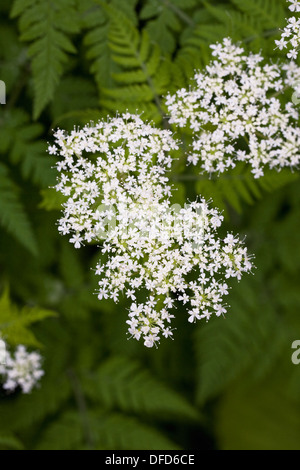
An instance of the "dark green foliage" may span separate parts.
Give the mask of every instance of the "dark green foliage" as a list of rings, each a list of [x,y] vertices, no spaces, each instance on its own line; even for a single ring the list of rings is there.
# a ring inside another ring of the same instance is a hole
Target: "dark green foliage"
[[[37,247],[34,233],[27,215],[19,197],[19,190],[12,180],[9,174],[9,170],[6,165],[0,163],[0,191],[1,195],[0,206],[0,221],[5,230],[12,235],[33,254],[37,255]]]
[[[163,96],[191,83],[195,70],[205,66],[211,58],[210,44],[229,35],[252,51],[262,51],[268,61],[279,60],[282,55],[273,46],[288,13],[286,0],[16,0],[0,3],[0,79],[6,82],[7,105],[0,105],[0,330],[10,347],[22,343],[31,348],[40,348],[44,359],[45,374],[39,387],[28,397],[18,392],[9,395],[0,388],[0,450],[113,449],[299,449],[300,436],[299,417],[299,369],[291,361],[291,343],[300,337],[300,240],[299,236],[300,198],[298,171],[270,171],[259,181],[254,180],[249,170],[242,165],[218,177],[210,178],[187,166],[180,152],[169,176],[175,187],[174,202],[182,203],[201,194],[222,210],[225,218],[225,229],[245,235],[249,251],[255,253],[256,271],[239,282],[232,282],[228,302],[231,306],[226,317],[195,325],[188,323],[185,309],[176,310],[174,341],[164,339],[158,349],[149,350],[127,336],[125,323],[128,305],[125,298],[117,305],[107,301],[99,302],[94,294],[97,281],[92,270],[98,259],[97,245],[76,250],[57,232],[56,223],[63,199],[52,187],[55,182],[54,157],[47,155],[47,142],[52,142],[52,129],[58,126],[69,130],[86,122],[127,110],[135,112],[163,127],[168,126]]]
[[[50,2],[47,0],[29,0],[25,1],[21,0],[14,3],[11,13],[12,18],[20,17],[20,40],[29,42],[28,55],[31,59],[34,91],[34,99],[33,114],[34,118],[38,118],[45,107],[54,96],[56,87],[63,72],[63,68],[68,59],[68,53],[75,53],[76,51],[68,35],[79,32],[78,14],[75,8],[75,0],[55,0]]]
[[[139,363],[119,356],[113,356],[107,361],[103,363],[93,376],[89,377],[86,383],[87,385],[86,393],[93,400],[101,403],[110,409],[116,406],[125,412],[142,413],[166,419],[173,416],[174,419],[197,420],[199,413],[179,396],[169,390],[161,383],[154,378],[150,373],[143,369]]]

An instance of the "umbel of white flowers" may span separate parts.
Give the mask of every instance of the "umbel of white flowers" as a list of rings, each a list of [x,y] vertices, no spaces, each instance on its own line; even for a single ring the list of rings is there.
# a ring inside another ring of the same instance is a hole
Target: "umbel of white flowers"
[[[166,103],[170,117],[170,122],[192,133],[192,143],[188,153],[187,162],[199,166],[202,172],[212,173],[216,172],[220,173],[235,167],[237,162],[242,161],[250,165],[255,178],[263,176],[265,167],[280,169],[284,167],[296,167],[300,160],[300,128],[296,126],[299,115],[294,105],[290,102],[283,106],[279,97],[288,86],[299,88],[300,68],[293,63],[281,65],[277,64],[263,64],[263,57],[259,54],[246,54],[243,48],[233,44],[230,38],[225,38],[222,43],[211,46],[214,58],[204,70],[195,75],[195,85],[189,89],[180,89],[175,94],[167,96]]]
[[[145,346],[150,347],[159,342],[161,336],[172,336],[171,320],[174,316],[177,301],[185,304],[190,322],[203,318],[208,319],[214,314],[219,316],[227,311],[222,298],[228,294],[227,280],[232,277],[240,279],[243,273],[251,270],[252,266],[247,250],[236,236],[229,234],[223,239],[218,238],[217,231],[222,222],[222,216],[202,199],[175,210],[170,201],[172,191],[166,175],[172,163],[171,152],[179,148],[170,131],[157,129],[142,121],[139,117],[127,113],[122,116],[86,126],[69,134],[59,130],[55,133],[56,144],[49,148],[50,153],[61,157],[56,166],[60,177],[55,189],[66,197],[58,229],[63,234],[67,235],[76,248],[90,241],[102,241],[100,248],[101,257],[95,271],[99,279],[98,299],[111,298],[117,303],[121,294],[131,299],[128,322],[130,336],[138,340],[142,338]],[[114,223],[107,229],[106,224],[113,219]]]
[[[23,394],[29,394],[39,381],[44,374],[44,372],[41,368],[42,357],[36,352],[28,352],[23,345],[19,345],[16,350],[14,355],[7,351],[6,350],[5,361],[0,366],[0,381],[4,390],[13,391],[19,386]]]
[[[300,41],[300,17],[298,19],[294,16],[287,19],[287,24],[282,32],[280,40],[275,40],[277,47],[281,50],[288,49],[287,56],[288,58],[293,60],[297,59],[299,51]],[[289,9],[293,12],[300,12],[300,2],[297,0],[288,0],[290,4]]]

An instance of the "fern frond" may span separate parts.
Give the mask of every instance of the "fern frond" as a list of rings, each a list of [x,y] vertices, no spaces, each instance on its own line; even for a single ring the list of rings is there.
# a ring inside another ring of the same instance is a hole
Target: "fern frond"
[[[95,18],[93,18],[92,24],[93,28],[87,33],[84,39],[84,43],[87,48],[87,52],[86,55],[87,59],[91,61],[91,71],[95,78],[98,87],[106,87],[111,85],[112,81],[111,73],[117,70],[116,64],[113,63],[108,44],[108,37],[109,25],[105,19],[105,17],[99,9],[94,15],[98,20],[95,25]]]
[[[50,424],[43,433],[36,447],[36,450],[75,450],[87,448],[94,450],[163,450],[175,450],[180,448],[158,430],[132,417],[115,413],[105,413],[100,409],[87,413],[86,420],[91,435],[89,440],[93,442],[88,442],[84,433],[84,428],[81,416],[73,411],[67,411],[57,420]]]
[[[226,213],[227,205],[233,207],[238,213],[242,213],[243,203],[252,204],[256,201],[262,198],[266,191],[271,192],[275,191],[296,180],[300,176],[296,173],[292,173],[289,169],[284,169],[279,172],[275,170],[266,170],[265,174],[262,178],[255,180],[251,172],[243,165],[238,165],[235,169],[226,174],[219,175],[217,178],[211,179],[207,177],[200,178],[196,185],[196,191],[203,196],[207,198],[212,198],[214,204],[220,209]]]
[[[89,380],[85,380],[86,394],[94,401],[110,409],[116,407],[122,411],[151,416],[155,416],[161,418],[190,420],[195,421],[199,419],[198,411],[176,392],[162,383],[149,372],[141,367],[138,362],[124,357],[115,356],[110,359],[101,365],[97,372]]]
[[[30,43],[28,50],[28,56],[30,57],[34,84],[34,102],[33,113],[34,119],[38,118],[45,107],[53,98],[59,80],[63,73],[65,64],[68,60],[68,54],[76,52],[69,36],[79,31],[79,23],[75,7],[75,0],[54,0],[50,2],[47,0],[15,0],[11,13],[12,18],[20,17],[19,23],[21,34],[21,40]]]
[[[0,428],[0,432],[14,431],[18,432],[25,431],[25,437],[28,432],[29,427],[32,427],[47,417],[59,412],[60,406],[65,406],[70,396],[70,386],[61,369],[57,375],[49,374],[47,369],[42,381],[42,386],[29,395],[21,395],[14,398],[13,405],[5,400],[0,400],[0,411],[1,415]],[[62,360],[62,357],[57,357],[57,360]]]
[[[183,47],[187,46],[197,48],[199,44],[202,48],[204,43],[208,49],[208,47],[211,44],[215,43],[221,40],[228,35],[229,31],[227,25],[215,23],[212,19],[212,23],[204,24],[200,24],[195,27],[190,33],[183,38],[182,43]]]
[[[11,96],[14,92],[13,91],[14,87],[20,82],[20,78],[24,75],[24,70],[26,62],[26,51],[24,45],[20,43],[17,33],[13,25],[3,21],[1,22],[0,35],[0,52],[1,74],[1,80],[5,81],[7,97]]]
[[[180,54],[191,49],[203,48],[203,44],[209,45],[220,41],[225,37],[229,36],[235,41],[245,40],[246,46],[251,43],[251,50],[259,52],[263,49],[270,51],[270,54],[274,55],[274,44],[267,41],[270,35],[275,35],[279,29],[284,24],[286,13],[285,15],[286,0],[230,0],[230,2],[213,4],[207,1],[202,2],[205,7],[195,14],[196,25],[192,28],[190,28],[185,31],[182,37]]]
[[[248,15],[248,18],[251,17],[256,20],[259,25],[263,25],[264,29],[279,28],[285,23],[285,19],[286,1],[276,0],[230,0],[234,5],[237,8]]]
[[[79,76],[71,76],[67,76],[62,78],[56,90],[56,98],[52,103],[50,109],[53,121],[51,127],[52,128],[56,128],[58,123],[64,120],[63,128],[73,130],[75,125],[78,125],[78,117],[81,115],[88,114],[88,111],[94,108],[94,112],[98,112],[98,119],[100,113],[98,108],[98,90],[91,77],[89,79]],[[88,122],[87,119],[84,123]]]
[[[174,80],[178,82],[177,88],[186,87],[190,86],[196,70],[199,70],[205,67],[209,62],[211,58],[211,52],[210,45],[222,40],[222,39],[228,35],[228,29],[226,25],[216,22],[206,9],[201,9],[199,13],[199,19],[195,26],[184,30],[180,40],[180,47],[177,52],[173,64],[176,69],[173,74]],[[171,91],[177,91],[173,85]]]
[[[178,6],[174,6],[174,2],[168,2],[164,0],[158,2],[155,0],[148,0],[140,12],[140,18],[147,21],[146,29],[151,39],[160,45],[164,53],[168,54],[172,54],[176,47],[176,36],[178,37],[182,29],[182,25],[173,9],[174,7],[178,12]]]
[[[112,450],[116,449],[125,450],[180,450],[179,446],[168,438],[161,430],[147,424],[141,420],[123,414],[111,413],[106,415],[95,416],[96,418],[95,431],[98,443],[97,448],[99,449]]]
[[[100,89],[101,95],[100,103],[111,112],[121,111],[119,109],[126,109],[131,112],[143,112],[145,119],[152,119],[157,122],[161,121],[163,113],[161,102],[161,96],[166,93],[170,79],[170,69],[168,60],[164,58],[158,45],[152,46],[148,33],[144,30],[141,35],[134,25],[122,12],[118,11],[110,6],[103,4],[103,8],[106,12],[110,19],[108,38],[108,44],[110,49],[112,62],[120,68],[111,74],[114,82],[110,87],[104,87]],[[151,109],[149,116],[149,107],[146,103],[152,103],[155,107]]]
[[[0,163],[0,225],[22,245],[34,255],[38,252],[36,239],[28,217],[22,204],[19,198],[19,191],[17,187],[10,177],[8,168],[4,164]]]
[[[25,180],[30,179],[39,186],[46,187],[55,183],[55,174],[52,168],[53,164],[53,159],[46,154],[47,144],[40,138],[44,128],[38,123],[31,123],[29,117],[24,111],[19,110],[15,110],[6,115],[0,130],[0,153],[8,154],[12,163],[19,166],[21,170],[22,176]]]
[[[105,87],[109,87],[113,84],[112,73],[119,71],[119,67],[113,62],[108,42],[109,26],[110,21],[109,17],[103,8],[93,0],[81,0],[79,3],[79,13],[82,20],[83,28],[87,30],[84,40],[84,44],[87,49],[86,58],[92,62],[91,71],[94,75],[99,88]],[[109,4],[126,15],[135,26],[137,22],[135,7],[137,0],[132,0],[124,2],[123,0],[111,0]],[[109,2],[106,0],[101,4]]]
[[[249,282],[243,282],[229,297],[230,310],[223,319],[218,318],[212,319],[205,325],[199,325],[195,337],[195,346],[198,359],[198,382],[197,399],[202,404],[209,399],[214,398],[224,391],[229,385],[243,373],[247,373],[252,379],[264,376],[273,367],[281,353],[282,348],[286,341],[287,326],[284,320],[277,312],[270,298],[266,295],[263,278],[259,279],[256,272],[256,277],[250,278]]]
[[[82,425],[79,414],[73,411],[67,411],[59,418],[47,427],[40,438],[36,446],[35,450],[78,450],[82,444],[84,438],[83,433]]]

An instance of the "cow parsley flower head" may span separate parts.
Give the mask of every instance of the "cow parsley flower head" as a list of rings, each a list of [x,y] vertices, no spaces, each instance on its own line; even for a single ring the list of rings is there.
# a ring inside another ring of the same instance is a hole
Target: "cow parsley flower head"
[[[296,86],[295,71],[286,75],[285,66],[274,64],[262,64],[263,58],[260,54],[246,54],[243,48],[232,43],[231,39],[225,38],[223,42],[212,46],[214,58],[204,71],[195,75],[196,85],[190,89],[181,89],[173,95],[168,94],[166,102],[170,116],[170,122],[189,129],[192,133],[192,142],[188,157],[188,162],[200,166],[206,173],[221,172],[234,167],[239,160],[250,164],[255,178],[263,176],[265,167],[280,169],[287,166],[294,167],[300,163],[300,133],[296,123],[299,114],[291,102],[283,107],[278,97],[287,86]],[[299,68],[292,64],[297,69],[299,75]]]
[[[177,143],[169,131],[156,129],[142,122],[139,117],[128,114],[75,131],[68,135],[61,131],[56,132],[56,146],[51,148],[51,152],[62,156],[57,165],[60,177],[56,189],[66,197],[63,216],[58,223],[61,233],[69,235],[76,248],[93,240],[101,243],[99,248],[101,257],[95,271],[99,277],[97,294],[99,299],[112,299],[117,303],[122,295],[129,299],[130,304],[127,323],[129,336],[143,341],[145,346],[150,347],[159,342],[159,338],[173,336],[171,324],[177,304],[181,302],[186,307],[188,321],[193,322],[201,318],[209,319],[211,315],[221,315],[227,311],[222,298],[228,293],[228,279],[233,277],[239,279],[243,273],[251,270],[252,264],[246,249],[237,237],[230,234],[224,239],[218,239],[217,230],[222,222],[222,216],[215,210],[210,208],[204,199],[188,204],[183,208],[171,204],[171,188],[166,173],[172,162],[170,152],[177,149]]]
[[[218,238],[217,231],[222,222],[222,216],[215,210],[210,208],[204,199],[177,210],[167,203],[158,206],[156,212],[143,212],[140,207],[140,215],[131,217],[131,227],[127,237],[121,235],[126,233],[125,224],[120,224],[115,232],[106,241],[102,250],[107,256],[102,258],[95,271],[100,276],[98,298],[111,298],[117,302],[122,293],[132,301],[127,322],[130,336],[144,341],[145,346],[151,347],[163,337],[172,336],[171,322],[178,304],[182,303],[186,309],[188,322],[193,322],[202,319],[208,320],[213,314],[219,316],[228,311],[223,299],[228,293],[228,279],[233,278],[240,279],[243,273],[251,270],[252,264],[246,249],[237,237],[229,234],[223,239]],[[142,222],[144,223],[142,232],[140,229]]]
[[[56,145],[51,147],[51,153],[55,154],[59,153],[63,158],[57,165],[61,178],[55,189],[67,197],[67,201],[64,205],[64,214],[59,223],[59,231],[65,234],[72,234],[70,240],[78,249],[83,243],[101,239],[104,231],[106,222],[112,218],[111,207],[115,205],[118,214],[122,212],[122,206],[128,206],[149,204],[170,195],[170,188],[167,183],[166,173],[172,162],[169,151],[177,149],[177,144],[170,131],[156,129],[150,125],[145,123],[137,116],[126,114],[122,116],[106,121],[100,121],[94,126],[89,124],[80,130],[74,130],[69,136],[59,129],[55,134]]]
[[[4,363],[0,369],[0,374],[4,379],[3,388],[9,391],[13,391],[18,387],[20,387],[23,393],[26,394],[30,393],[37,384],[42,376],[44,375],[44,371],[41,368],[41,356],[36,352],[29,353],[23,345],[19,345],[13,357],[9,352],[7,352],[5,365]]]
[[[287,24],[282,32],[280,40],[275,40],[275,43],[280,50],[289,49],[289,52],[287,53],[287,57],[294,60],[298,57],[300,42],[300,19],[293,16],[287,19]],[[290,4],[289,9],[293,12],[300,12],[300,2],[297,0],[288,0]]]

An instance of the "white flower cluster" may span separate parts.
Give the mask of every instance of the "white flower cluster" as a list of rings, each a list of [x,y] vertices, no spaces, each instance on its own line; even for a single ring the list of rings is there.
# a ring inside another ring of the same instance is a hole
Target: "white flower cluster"
[[[44,374],[44,372],[41,368],[41,357],[38,353],[34,352],[29,353],[23,345],[19,345],[16,350],[13,357],[9,352],[6,352],[5,362],[0,365],[0,378],[4,380],[4,382],[2,386],[4,390],[13,391],[19,386],[24,394],[29,394]]]
[[[262,65],[263,57],[259,54],[245,54],[244,49],[233,44],[230,38],[225,38],[222,43],[212,46],[214,59],[206,68],[204,72],[195,74],[196,87],[189,89],[181,89],[173,95],[168,94],[166,102],[170,116],[170,122],[192,130],[192,142],[187,161],[195,165],[199,164],[206,173],[223,172],[227,169],[235,167],[239,160],[250,164],[255,178],[263,177],[265,165],[278,170],[286,166],[295,167],[300,162],[300,130],[295,123],[299,116],[292,102],[282,106],[277,95],[281,94],[287,86],[295,85],[300,70],[294,63],[282,66],[274,64]]]
[[[299,49],[300,43],[300,19],[293,16],[287,19],[288,23],[282,32],[280,40],[275,40],[276,46],[281,50],[288,48],[291,48],[287,54],[287,58],[295,60],[298,56]],[[288,8],[293,12],[300,12],[300,2],[297,0],[288,0],[291,4]]]
[[[142,337],[145,345],[150,347],[159,340],[161,335],[167,337],[173,335],[170,326],[176,301],[184,303],[191,322],[204,318],[208,320],[213,313],[219,316],[227,311],[222,298],[229,293],[226,280],[232,277],[241,278],[242,273],[251,270],[252,266],[246,250],[237,238],[229,233],[223,241],[217,237],[216,230],[221,224],[222,218],[215,209],[210,209],[204,199],[189,205],[174,213],[167,203],[160,206],[155,213],[143,212],[135,221],[133,216],[131,222],[133,227],[126,240],[119,244],[116,238],[105,242],[103,251],[107,251],[108,259],[99,263],[96,271],[101,277],[99,284],[99,298],[111,298],[117,301],[120,293],[123,292],[132,300],[128,322],[130,335],[138,340]],[[149,224],[149,230],[138,230],[143,220]],[[120,230],[126,229],[121,224]]]
[[[98,122],[95,126],[86,126],[80,130],[75,130],[69,135],[65,135],[64,131],[59,130],[54,134],[57,144],[49,148],[50,153],[55,154],[59,153],[64,159],[58,163],[57,167],[62,176],[60,182],[55,188],[68,198],[64,206],[64,215],[59,224],[59,231],[65,234],[74,234],[70,240],[78,249],[82,243],[102,239],[101,233],[105,237],[105,224],[114,216],[113,209],[114,205],[119,216],[125,217],[126,207],[149,205],[149,201],[154,204],[170,194],[170,188],[167,184],[168,180],[165,175],[172,162],[169,152],[177,148],[177,144],[169,131],[156,129],[146,124],[137,116],[124,113],[123,117]],[[84,157],[88,153],[90,157]]]
[[[216,232],[223,218],[202,199],[180,208],[170,204],[171,190],[165,175],[172,162],[170,151],[177,149],[177,144],[169,131],[156,129],[140,120],[138,116],[126,115],[75,131],[68,135],[61,131],[56,132],[56,145],[49,148],[51,153],[61,155],[62,159],[57,165],[60,175],[56,189],[67,197],[64,207],[64,213],[59,222],[59,229],[62,233],[71,235],[70,241],[77,247],[92,240],[104,240],[100,249],[102,257],[95,269],[99,279],[98,299],[110,298],[117,302],[121,293],[131,300],[128,323],[130,336],[138,340],[142,338],[146,347],[151,347],[159,341],[161,336],[172,336],[171,321],[177,301],[186,304],[190,322],[203,318],[209,319],[212,314],[221,315],[227,311],[222,299],[228,292],[227,279],[233,277],[240,279],[242,274],[251,270],[252,264],[242,243],[230,233],[223,239],[218,238]]]

